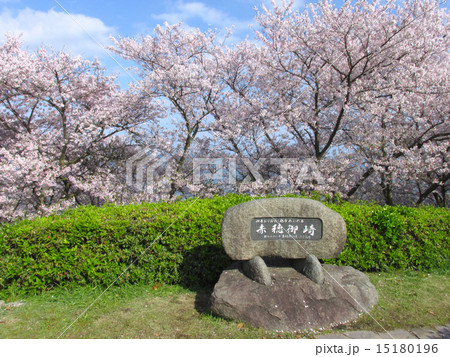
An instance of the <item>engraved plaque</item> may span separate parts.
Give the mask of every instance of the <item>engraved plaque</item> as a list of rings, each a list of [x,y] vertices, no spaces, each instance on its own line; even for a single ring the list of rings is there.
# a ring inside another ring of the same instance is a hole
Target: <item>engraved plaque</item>
[[[263,217],[259,218],[254,218],[251,220],[250,235],[252,240],[261,241],[286,240],[316,241],[322,239],[323,221],[319,218],[280,217]]]

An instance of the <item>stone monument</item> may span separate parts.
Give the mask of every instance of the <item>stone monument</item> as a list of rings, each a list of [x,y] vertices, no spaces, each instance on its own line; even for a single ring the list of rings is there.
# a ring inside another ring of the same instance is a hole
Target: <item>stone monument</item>
[[[342,250],[346,240],[346,226],[342,217],[318,201],[299,198],[270,198],[254,200],[232,207],[225,212],[222,223],[222,243],[225,251],[234,263],[223,271],[210,299],[212,312],[228,319],[237,319],[258,327],[274,330],[292,331],[324,327],[343,323],[355,319],[378,302],[378,296],[374,287],[364,274],[350,267],[340,267],[332,265],[322,265],[318,259],[337,258]]]

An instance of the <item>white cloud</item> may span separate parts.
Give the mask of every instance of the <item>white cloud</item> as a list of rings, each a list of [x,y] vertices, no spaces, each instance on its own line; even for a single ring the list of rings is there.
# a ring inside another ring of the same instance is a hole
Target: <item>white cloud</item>
[[[63,12],[58,12],[52,9],[46,12],[33,10],[29,8],[25,8],[14,14],[9,9],[3,9],[0,15],[0,36],[8,32],[16,34],[22,34],[24,45],[30,49],[35,49],[42,45],[50,46],[57,50],[63,49],[74,54],[80,54],[88,58],[96,56],[101,57],[106,55],[101,46],[109,45],[109,35],[114,35],[116,32],[114,28],[106,26],[100,19],[78,14],[69,15]]]
[[[224,29],[233,27],[237,31],[245,31],[249,29],[250,21],[242,21],[232,17],[216,8],[210,7],[201,2],[187,2],[179,1],[175,4],[174,11],[153,16],[154,19],[159,20],[173,24],[182,22],[187,26],[191,27],[190,21],[195,20],[200,20],[212,28]]]

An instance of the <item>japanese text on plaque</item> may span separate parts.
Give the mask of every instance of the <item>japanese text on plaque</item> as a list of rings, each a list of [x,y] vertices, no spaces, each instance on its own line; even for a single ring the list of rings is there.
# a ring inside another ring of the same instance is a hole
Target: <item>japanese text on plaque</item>
[[[320,240],[322,237],[322,230],[323,224],[321,219],[317,218],[300,218],[284,217],[266,218],[253,218],[251,222],[251,227],[250,234],[252,240]]]

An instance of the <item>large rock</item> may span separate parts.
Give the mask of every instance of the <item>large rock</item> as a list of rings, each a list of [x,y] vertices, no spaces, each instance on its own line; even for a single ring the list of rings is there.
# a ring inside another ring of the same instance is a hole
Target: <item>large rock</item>
[[[257,256],[275,256],[294,259],[306,258],[310,253],[320,259],[331,258],[337,258],[344,246],[346,239],[346,226],[342,217],[318,201],[299,198],[269,198],[250,201],[231,207],[225,212],[222,223],[222,244],[229,257],[234,260],[249,260]],[[276,231],[280,228],[282,233]]]
[[[225,318],[244,321],[256,327],[280,331],[295,331],[307,329],[326,327],[354,320],[362,313],[368,311],[379,299],[375,288],[364,274],[350,267],[340,267],[332,265],[323,265],[324,271],[324,284],[318,285],[291,267],[268,267],[272,278],[272,285],[266,286],[255,282],[245,276],[240,269],[242,262],[235,262],[223,272],[211,295],[211,307],[213,312]]]

